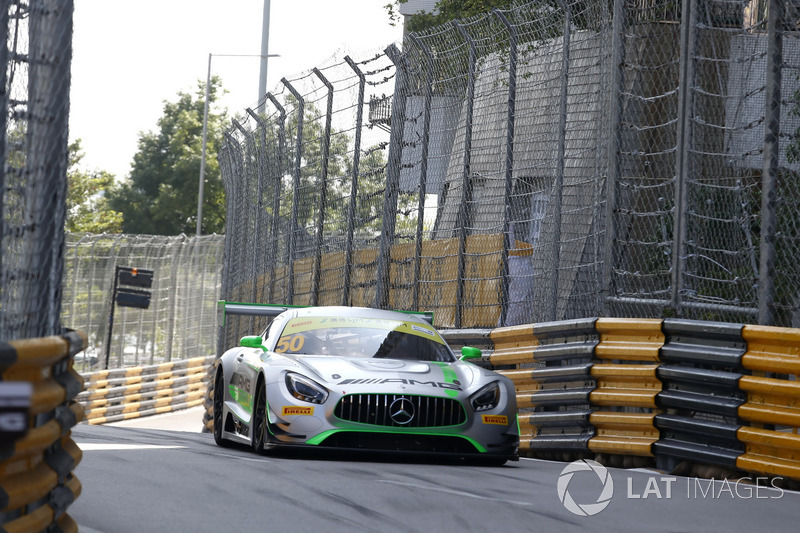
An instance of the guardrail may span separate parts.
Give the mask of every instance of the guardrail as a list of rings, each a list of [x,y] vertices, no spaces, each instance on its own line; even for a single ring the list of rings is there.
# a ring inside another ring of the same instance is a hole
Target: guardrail
[[[742,372],[741,360],[747,346],[741,334],[743,325],[725,323],[667,319],[661,325],[667,338],[660,354],[661,364],[658,369],[658,376],[664,385],[657,399],[658,405],[667,411],[656,416],[655,423],[662,435],[654,445],[658,467],[671,470],[682,460],[728,467],[736,467],[736,459],[744,450],[743,444],[737,440],[737,432],[741,424],[738,418],[738,407],[745,401],[745,394],[737,388]]]
[[[77,400],[83,404],[86,414],[86,421],[90,424],[99,424],[124,420],[179,410],[203,404],[209,381],[209,368],[215,360],[214,356],[190,358],[180,361],[125,369],[107,370],[82,374],[86,382],[85,391],[78,395]]]
[[[590,394],[595,388],[595,382],[590,372],[594,349],[599,342],[593,318],[495,329],[490,334],[495,349],[489,358],[490,364],[513,381],[517,389],[517,403],[519,411],[520,451],[552,452],[571,456],[589,452],[588,441],[595,435],[590,420]],[[506,371],[507,365],[515,365],[516,369]]]
[[[624,466],[650,464],[670,471],[681,465],[700,465],[781,477],[788,480],[800,480],[800,329],[780,328],[688,320],[617,319],[599,318],[499,328],[488,332],[494,347],[487,359],[490,367],[510,377],[517,387],[522,454],[569,460],[585,452],[607,463]]]
[[[749,425],[738,428],[737,439],[745,445],[745,452],[736,458],[736,466],[744,470],[761,472],[774,475],[784,475],[800,479],[800,378],[800,329],[789,329],[760,326],[744,326],[742,334],[747,343],[747,350],[742,358],[742,366],[754,375],[741,377],[738,388],[747,394],[746,402],[739,406],[738,415]]]
[[[599,362],[592,365],[591,374],[597,382],[597,389],[590,394],[591,405],[600,409],[592,411],[589,420],[595,428],[595,436],[587,443],[592,453],[652,457],[652,444],[658,440],[659,432],[653,423],[657,413],[656,398],[662,387],[657,375],[659,352],[664,343],[664,335],[661,329],[661,321],[652,319],[631,319],[599,318],[594,325],[600,336],[600,342],[595,348],[595,357]]]
[[[67,509],[81,493],[81,485],[73,471],[82,458],[82,453],[71,437],[71,430],[84,416],[83,408],[75,399],[82,388],[83,380],[73,369],[72,361],[75,355],[86,348],[86,336],[77,332],[69,332],[64,335],[0,343],[0,387],[8,391],[9,387],[17,390],[11,409],[4,409],[0,433],[4,433],[0,444],[0,528],[6,532],[23,532],[48,530],[77,531],[77,523],[66,513]]]

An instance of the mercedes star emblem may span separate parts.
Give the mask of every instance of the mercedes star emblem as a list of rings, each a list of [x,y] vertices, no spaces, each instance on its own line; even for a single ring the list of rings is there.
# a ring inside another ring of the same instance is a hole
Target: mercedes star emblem
[[[411,400],[405,397],[401,397],[393,401],[390,407],[390,418],[396,423],[400,425],[405,425],[411,422],[415,416],[414,406]]]

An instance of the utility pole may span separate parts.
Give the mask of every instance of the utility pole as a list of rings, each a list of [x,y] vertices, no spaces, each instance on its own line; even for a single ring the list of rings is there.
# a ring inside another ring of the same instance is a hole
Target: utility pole
[[[269,35],[270,13],[270,0],[264,0],[262,28],[261,60],[258,95],[257,99],[258,103],[257,112],[263,113],[266,105],[267,79],[269,48]]]

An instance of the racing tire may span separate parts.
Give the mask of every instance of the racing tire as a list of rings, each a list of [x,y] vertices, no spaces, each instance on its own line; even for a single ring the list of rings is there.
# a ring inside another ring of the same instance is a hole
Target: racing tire
[[[224,410],[224,380],[221,368],[216,375],[213,393],[213,434],[215,443],[219,446],[223,447],[227,447],[232,444],[224,438],[222,434],[224,425],[224,420],[223,416]]]
[[[261,454],[266,453],[265,445],[268,443],[268,425],[265,384],[263,380],[259,380],[254,398],[254,402],[251,429],[252,433],[251,442],[251,446],[254,452]]]

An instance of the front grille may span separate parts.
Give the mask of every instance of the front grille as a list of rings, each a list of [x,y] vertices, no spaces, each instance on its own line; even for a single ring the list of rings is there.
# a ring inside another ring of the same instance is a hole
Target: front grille
[[[455,399],[424,396],[384,394],[354,394],[343,397],[336,406],[334,413],[337,418],[346,421],[379,426],[416,428],[425,427],[437,427],[458,425],[466,422],[466,414],[461,404]]]

